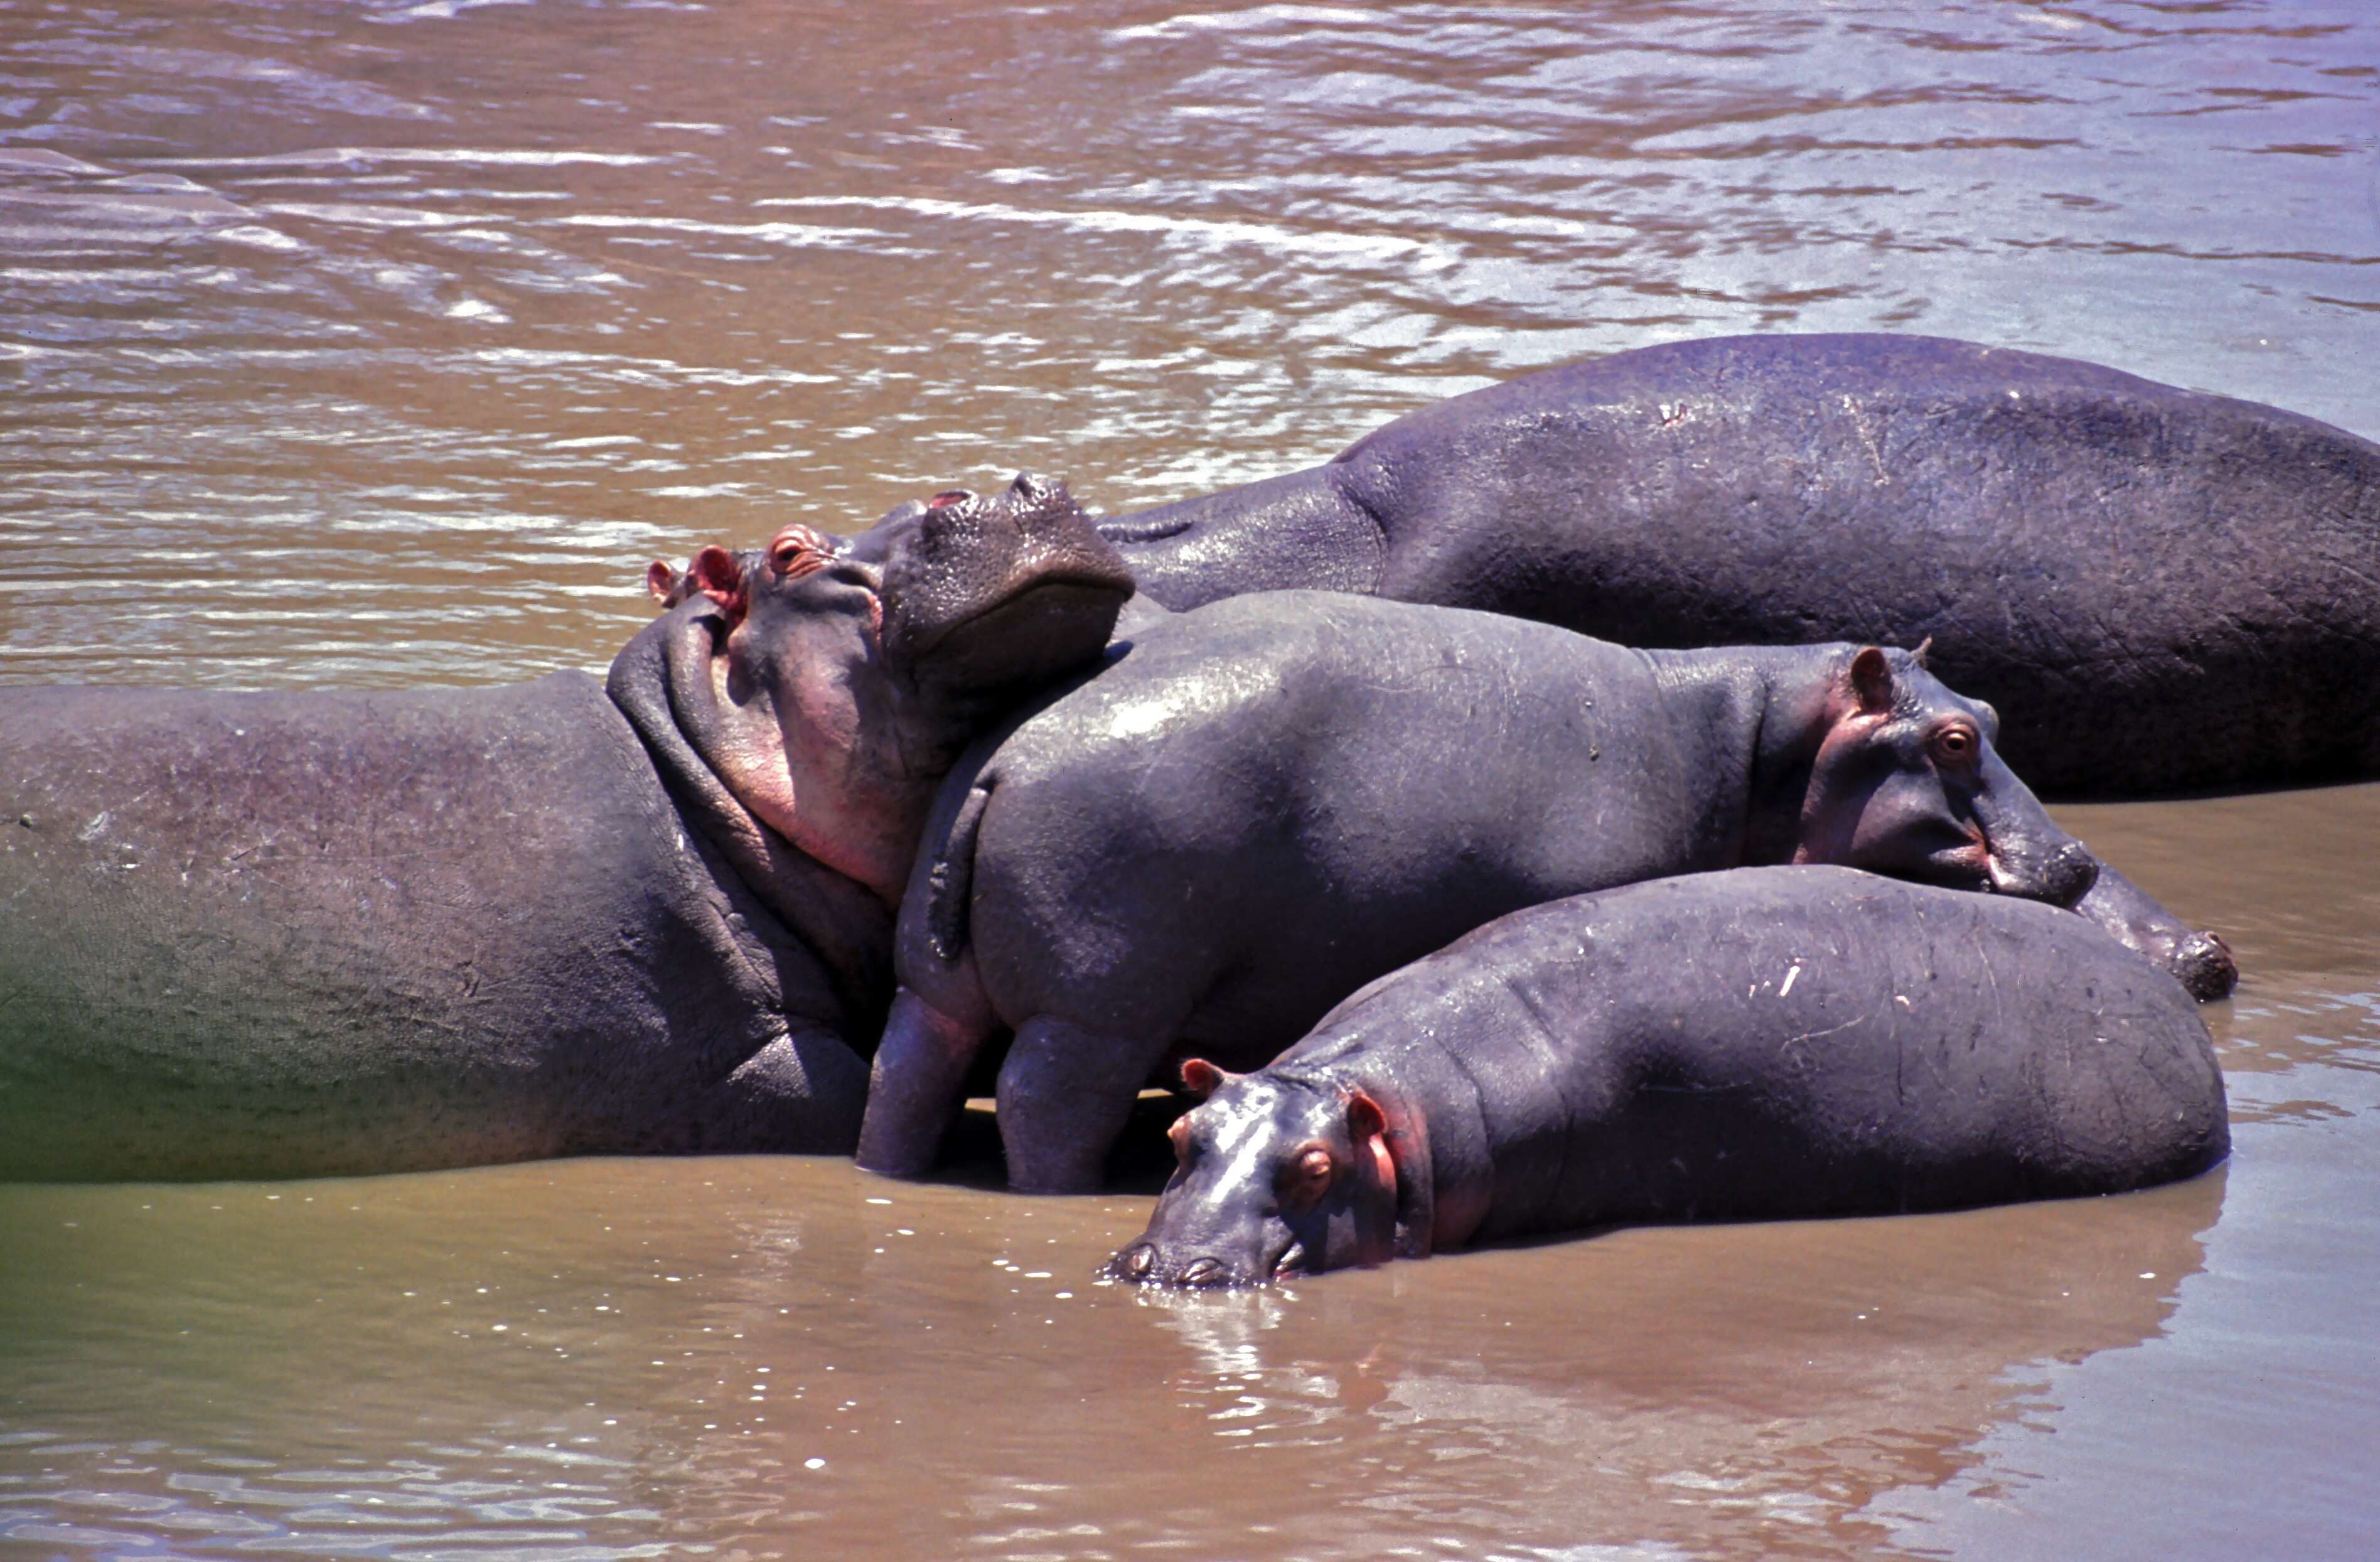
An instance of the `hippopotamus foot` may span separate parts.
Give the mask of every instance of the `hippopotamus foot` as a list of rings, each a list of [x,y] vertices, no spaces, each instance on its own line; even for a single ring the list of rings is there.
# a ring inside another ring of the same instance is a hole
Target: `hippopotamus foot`
[[[939,1010],[912,990],[902,987],[891,1007],[884,1036],[874,1059],[856,1157],[861,1167],[888,1177],[917,1178],[933,1169],[941,1143],[964,1102],[965,1078],[976,1057],[997,1027],[988,1017],[950,1015]]]
[[[1010,1187],[1021,1191],[1050,1193],[1092,1192],[1102,1188],[1108,1153],[1123,1133],[1152,1062],[1149,1049],[1128,1040],[1100,1035],[1062,1019],[1042,1014],[1021,1024],[998,1078],[998,1116]]]

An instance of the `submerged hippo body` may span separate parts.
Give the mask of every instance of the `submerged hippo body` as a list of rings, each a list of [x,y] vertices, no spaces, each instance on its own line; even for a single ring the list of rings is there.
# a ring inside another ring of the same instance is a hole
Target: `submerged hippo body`
[[[1659,881],[1537,907],[1510,916],[1363,990],[1263,1071],[1232,1077],[1194,1059],[1184,1075],[1207,1098],[1173,1129],[1179,1165],[1143,1238],[1118,1255],[1111,1272],[1129,1280],[1195,1285],[1243,1284],[1488,1241],[1628,1222],[1874,1214],[2119,1191],[2191,1176],[2221,1160],[2228,1146],[2224,1089],[2206,1028],[2185,994],[2082,920],[2009,898],[1959,895],[1828,867],[1783,867]]]
[[[593,677],[567,673],[513,688],[406,693],[194,694],[118,689],[30,689],[0,697],[7,829],[0,847],[0,1175],[48,1178],[284,1175],[411,1169],[577,1153],[838,1148],[851,1142],[865,1086],[865,1064],[841,1032],[845,994],[865,990],[865,971],[841,972],[748,888],[674,804],[630,726]]]
[[[2004,713],[2009,763],[2046,793],[2115,797],[2203,787],[2380,775],[2380,445],[2301,416],[2058,359],[1934,338],[1856,335],[1721,337],[1623,352],[1463,395],[1390,422],[1325,465],[1108,523],[1146,592],[1180,609],[1241,592],[1309,586],[1521,615],[1645,647],[1856,640],[1914,646],[1929,637],[1944,680]]]
[[[1042,1190],[1091,1187],[1134,1096],[1172,1049],[1259,1066],[1356,987],[1517,908],[1612,885],[1751,862],[1831,860],[2069,904],[2091,886],[2096,867],[1990,750],[1987,714],[1942,688],[1906,653],[1843,645],[1691,652],[1631,650],[1516,618],[1313,592],[1232,599],[1146,625],[1123,658],[955,768],[936,806],[902,908],[895,964],[901,986],[876,1067],[859,1157],[871,1169],[911,1174],[929,1166],[975,1054],[1002,1029],[1016,1032],[999,1076],[999,1120],[1012,1182]]]
[[[792,526],[763,554],[705,550],[690,571],[654,580],[669,610],[622,652],[606,683],[577,673],[492,689],[233,693],[65,689],[0,690],[0,1178],[59,1179],[275,1176],[393,1171],[572,1153],[849,1150],[865,1101],[865,1054],[889,998],[892,907],[941,773],[1018,693],[1097,656],[1131,584],[1063,493],[1023,481],[999,500],[946,506],[857,555]]]

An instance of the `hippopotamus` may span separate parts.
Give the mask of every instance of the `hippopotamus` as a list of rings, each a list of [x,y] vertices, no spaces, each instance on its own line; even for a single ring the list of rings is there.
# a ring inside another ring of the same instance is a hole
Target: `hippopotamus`
[[[1848,640],[1913,647],[1930,637],[1939,675],[2006,715],[2005,758],[2047,796],[2117,798],[2207,787],[2380,775],[2380,445],[2302,416],[2053,357],[1930,337],[1844,335],[1721,337],[1652,347],[1527,375],[1400,417],[1320,466],[1106,522],[1145,592],[1178,609],[1258,589],[1324,588],[1532,616],[1632,645],[1661,647]]]
[[[942,784],[903,899],[894,951],[898,991],[875,1062],[858,1158],[869,1169],[908,1176],[929,1169],[979,1050],[1003,1029],[1014,1033],[997,1077],[998,1122],[1013,1186],[1044,1191],[1093,1189],[1135,1096],[1172,1050],[1189,1048],[1245,1068],[1267,1061],[1351,991],[1504,912],[1573,894],[1670,874],[1793,860],[1840,863],[2070,907],[2092,887],[2097,866],[1996,754],[1991,713],[1949,690],[1905,652],[1850,644],[1689,651],[1628,649],[1518,618],[1318,592],[1236,597],[1149,622],[1099,675],[986,737]]]
[[[1193,1057],[1182,1076],[1202,1101],[1171,1129],[1178,1164],[1145,1233],[1109,1266],[1116,1278],[1193,1287],[1248,1285],[1490,1241],[1627,1223],[1877,1214],[2122,1191],[2195,1175],[2228,1151],[2224,1086],[2206,1028],[2188,996],[2091,923],[2033,902],[1955,893],[1828,866],[1780,866],[1660,880],[1541,905],[1510,915],[1361,990],[1261,1071],[1236,1075]]]
[[[972,738],[1027,691],[1098,660],[1132,582],[1062,487],[1024,477],[994,499],[949,494],[854,547],[790,525],[761,553],[710,548],[651,581],[669,607],[617,656],[605,681],[574,672],[504,688],[252,693],[42,688],[0,691],[0,1177],[50,1179],[255,1177],[392,1171],[587,1153],[849,1151],[856,1141],[872,1045],[889,999],[894,910],[935,786]]]

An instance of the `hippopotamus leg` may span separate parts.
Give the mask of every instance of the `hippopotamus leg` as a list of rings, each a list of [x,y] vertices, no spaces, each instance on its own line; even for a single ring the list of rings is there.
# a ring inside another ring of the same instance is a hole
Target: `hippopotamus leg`
[[[1097,1190],[1102,1184],[1108,1153],[1124,1129],[1136,1096],[1163,1051],[1166,1040],[1102,1035],[1058,1016],[1038,1015],[1019,1025],[998,1078],[997,1107],[1010,1187],[1022,1191],[1062,1193]]]
[[[937,1008],[905,986],[897,991],[872,1065],[868,1104],[856,1154],[860,1166],[889,1176],[918,1177],[931,1169],[944,1137],[960,1108],[964,1084],[980,1050],[998,1032],[998,1021],[985,1010],[958,1019]]]

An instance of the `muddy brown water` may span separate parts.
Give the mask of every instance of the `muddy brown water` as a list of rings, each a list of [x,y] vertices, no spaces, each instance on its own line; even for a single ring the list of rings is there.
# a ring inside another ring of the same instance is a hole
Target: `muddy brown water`
[[[789,518],[845,526],[913,494],[1035,465],[1115,510],[1302,465],[1422,401],[1569,358],[1728,330],[1912,329],[2062,353],[2290,407],[2380,436],[2380,15],[2361,0],[1825,3],[838,5],[0,4],[0,679],[268,687],[497,680],[602,661],[644,618],[642,564],[715,539],[752,545]],[[1092,1284],[1092,1267],[1142,1222],[1148,1194],[1023,1201],[967,1180],[892,1186],[830,1160],[593,1161],[342,1182],[0,1189],[0,1553],[29,1557],[989,1557],[2372,1556],[2380,1495],[2380,787],[2065,811],[2077,831],[2184,912],[2231,935],[2249,978],[2211,1017],[2231,1085],[2238,1153],[2206,1178],[2131,1197],[1918,1218],[1644,1230],[1396,1265],[1245,1297],[1168,1299]]]

